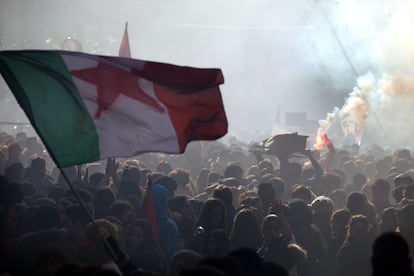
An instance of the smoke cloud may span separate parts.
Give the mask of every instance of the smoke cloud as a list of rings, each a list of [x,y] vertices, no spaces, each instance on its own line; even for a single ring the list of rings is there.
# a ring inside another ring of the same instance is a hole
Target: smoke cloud
[[[327,119],[320,121],[320,132],[338,136],[337,143],[378,144],[385,147],[398,148],[409,147],[413,145],[412,138],[414,134],[412,127],[414,112],[411,104],[414,99],[414,73],[412,66],[414,59],[414,42],[410,34],[414,26],[412,15],[414,8],[413,4],[408,1],[395,1],[387,6],[387,16],[380,22],[382,31],[377,33],[366,45],[370,50],[370,56],[372,71],[358,78],[357,85],[347,97],[343,106],[335,109],[333,113],[328,113]],[[343,130],[343,135],[337,134]],[[338,125],[342,125],[339,130]]]
[[[132,56],[136,58],[191,66],[222,68],[226,83],[222,86],[223,98],[229,122],[229,136],[236,136],[243,140],[258,140],[276,132],[295,131],[294,127],[284,126],[284,114],[288,112],[305,112],[307,119],[316,121],[325,118],[320,127],[329,132],[345,127],[356,134],[348,142],[360,142],[391,143],[390,137],[398,136],[395,141],[403,143],[411,135],[408,127],[398,128],[411,122],[411,111],[409,107],[413,83],[413,74],[411,65],[414,60],[410,32],[412,28],[412,5],[409,1],[373,0],[360,1],[356,0],[302,0],[282,1],[260,0],[256,1],[222,0],[201,1],[193,0],[162,1],[127,0],[119,3],[107,0],[66,1],[46,0],[27,1],[21,0],[0,0],[0,49],[59,49],[66,38],[71,37],[81,42],[84,52],[116,56],[126,20],[128,24]],[[0,121],[22,121],[26,120],[4,83],[0,81]],[[315,135],[317,127],[302,135]],[[337,143],[343,142],[338,138]]]

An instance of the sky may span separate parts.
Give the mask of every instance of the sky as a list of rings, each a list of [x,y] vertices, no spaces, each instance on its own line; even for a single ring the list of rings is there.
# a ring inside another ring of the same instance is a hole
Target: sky
[[[406,56],[394,57],[395,52],[410,52],[411,46],[404,34],[408,34],[412,26],[409,17],[403,16],[411,11],[412,6],[407,0],[254,0],[208,0],[128,0],[120,1],[98,0],[0,0],[0,49],[59,49],[66,38],[71,37],[80,41],[84,52],[108,55],[117,55],[126,20],[128,26],[132,58],[207,68],[221,68],[226,79],[221,89],[229,124],[229,134],[247,141],[261,138],[278,132],[293,131],[295,127],[285,126],[285,114],[292,112],[306,113],[306,118],[315,122],[325,119],[335,107],[343,113],[354,114],[349,102],[353,103],[352,93],[361,79],[371,73],[371,82],[377,83],[385,74],[409,68],[410,60]],[[0,121],[26,121],[3,80],[0,84]],[[358,118],[359,128],[374,129],[378,132],[378,119]],[[318,131],[316,127],[300,134],[312,135]],[[369,100],[384,103],[376,96]],[[371,116],[375,118],[375,112],[371,110]],[[389,119],[388,114],[381,121]],[[381,122],[383,128],[388,122]],[[405,88],[408,82],[402,82]],[[378,107],[368,103],[369,107]]]

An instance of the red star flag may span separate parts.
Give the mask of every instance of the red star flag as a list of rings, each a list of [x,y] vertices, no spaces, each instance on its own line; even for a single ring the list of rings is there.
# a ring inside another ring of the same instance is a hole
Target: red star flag
[[[131,53],[129,41],[128,30],[128,24],[126,21],[124,33],[122,39],[119,51],[119,56],[124,57],[131,57]]]
[[[31,51],[0,51],[0,72],[23,110],[43,141],[53,159],[59,167],[66,167],[112,157],[124,157],[133,156],[146,152],[183,153],[188,142],[194,140],[213,140],[221,137],[227,133],[227,121],[219,87],[224,81],[220,69],[203,69],[151,62],[119,57],[99,56],[76,52],[56,51]]]

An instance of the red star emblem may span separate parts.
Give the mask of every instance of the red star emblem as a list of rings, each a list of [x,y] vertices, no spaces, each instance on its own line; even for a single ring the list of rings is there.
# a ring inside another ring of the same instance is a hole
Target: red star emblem
[[[72,75],[95,85],[98,93],[97,100],[98,108],[95,115],[95,118],[99,118],[102,112],[108,109],[120,94],[123,94],[131,98],[151,107],[159,112],[163,113],[166,110],[155,99],[151,97],[142,90],[140,88],[138,84],[139,77],[131,73],[116,66],[114,66],[104,63],[98,63],[97,67],[71,71]]]

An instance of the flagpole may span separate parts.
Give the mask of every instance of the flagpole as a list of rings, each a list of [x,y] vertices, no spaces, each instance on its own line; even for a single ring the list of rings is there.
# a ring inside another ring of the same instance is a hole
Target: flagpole
[[[64,172],[63,168],[59,167],[58,168],[59,170],[65,180],[71,191],[82,207],[86,213],[88,217],[93,224],[95,224],[95,220],[89,209],[88,209],[86,205],[81,198],[73,186],[71,182],[65,172]]]
[[[71,191],[82,207],[93,225],[95,226],[96,222],[94,217],[89,210],[84,202],[79,195],[66,174],[62,168],[58,166],[57,168],[58,168],[64,179],[69,187]],[[109,243],[107,239],[104,238],[103,241],[105,245],[105,247],[110,255],[114,260],[118,260],[118,258],[114,251],[112,247]]]

